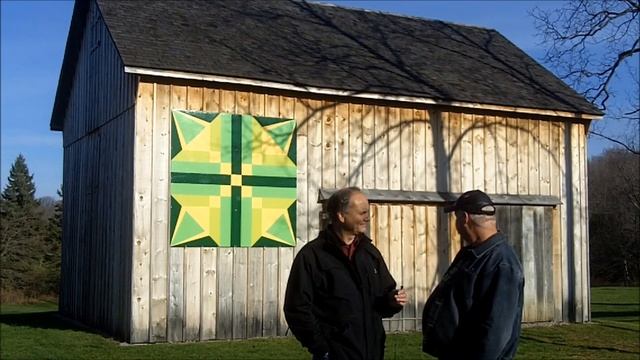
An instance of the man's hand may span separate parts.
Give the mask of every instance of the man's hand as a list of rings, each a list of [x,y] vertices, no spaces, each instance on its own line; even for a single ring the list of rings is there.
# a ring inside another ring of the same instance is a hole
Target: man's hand
[[[312,360],[330,360],[329,353],[327,352],[323,354],[314,354],[312,358]]]
[[[395,294],[394,295],[393,299],[396,305],[403,306],[407,303],[408,299],[408,296],[404,289],[401,286],[401,289],[397,290]]]

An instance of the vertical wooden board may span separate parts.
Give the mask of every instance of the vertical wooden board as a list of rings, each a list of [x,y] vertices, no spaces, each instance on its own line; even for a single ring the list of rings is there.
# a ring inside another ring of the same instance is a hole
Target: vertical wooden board
[[[201,267],[200,248],[187,248],[184,254],[184,309],[185,313],[184,318],[184,327],[183,340],[188,341],[195,341],[200,339],[200,301],[201,289],[200,285]]]
[[[567,177],[567,162],[570,162],[569,154],[566,150],[571,148],[570,139],[570,121],[564,121],[559,128],[559,144],[560,174],[559,178],[560,198],[561,202],[560,209],[560,223],[562,266],[562,295],[563,321],[567,322],[571,320],[572,304],[570,288],[573,281],[569,276],[569,270],[572,265],[569,262],[569,233],[573,227],[568,222],[568,213],[571,208],[571,204],[569,204],[567,194],[569,185]]]
[[[496,188],[495,192],[498,194],[507,194],[507,125],[506,118],[502,117],[495,117],[495,184]]]
[[[234,306],[233,301],[234,289],[234,266],[235,248],[219,248],[217,252],[218,258],[216,259],[217,267],[217,282],[218,296],[217,303],[218,307],[217,311],[216,328],[216,339],[229,339],[233,338],[234,322]],[[236,94],[234,91],[220,90],[220,112],[229,113],[236,113]],[[237,284],[237,286],[246,286],[246,284]]]
[[[529,194],[534,195],[540,194],[540,169],[539,156],[540,150],[539,125],[539,120],[530,119],[529,122],[528,153],[529,163],[529,169],[528,171],[529,175],[528,188]]]
[[[262,330],[263,336],[276,336],[278,332],[279,317],[280,309],[278,309],[278,292],[279,288],[278,269],[278,248],[264,248],[263,271],[263,275],[262,279],[263,285],[263,328]],[[279,116],[279,111],[280,105],[278,96],[267,95],[265,98],[265,116],[275,117]]]
[[[263,278],[263,259],[264,250],[260,248],[249,250],[248,259],[248,274],[247,305],[247,338],[262,337],[263,317],[262,309],[263,305],[263,291],[264,287]]]
[[[375,106],[374,111],[374,127],[375,171],[375,189],[385,190],[389,188],[389,127],[388,108],[381,106]]]
[[[579,174],[580,182],[580,218],[579,218],[582,236],[581,239],[581,257],[582,261],[581,274],[582,301],[583,307],[583,321],[586,322],[590,321],[590,287],[589,264],[589,239],[588,226],[589,216],[587,210],[588,201],[587,196],[588,192],[587,153],[587,144],[585,124],[577,124],[577,134],[579,142],[579,160],[580,170]]]
[[[581,221],[581,201],[580,140],[581,134],[578,124],[571,124],[570,138],[571,148],[571,175],[572,183],[567,185],[572,187],[573,202],[569,205],[573,215],[573,223],[569,225],[573,232],[573,264],[574,276],[573,280],[575,308],[575,322],[581,322],[584,320],[583,313],[584,304],[582,302],[583,297],[582,280],[583,273],[582,256],[583,239]]]
[[[376,221],[372,227],[375,228],[375,244],[390,270],[391,262],[389,255],[389,245],[390,241],[389,232],[389,206],[380,204],[372,204],[373,212],[375,213]],[[389,324],[391,320],[387,319],[383,319],[383,325],[385,330],[389,331]],[[399,281],[397,277],[393,278]]]
[[[286,291],[286,287],[294,255],[294,248],[279,248],[278,260],[279,264],[278,273],[278,305],[277,303],[278,311],[278,336],[283,336],[287,333],[288,327],[284,314],[284,304]]]
[[[245,339],[247,336],[247,291],[249,286],[248,275],[248,251],[253,250],[254,249],[240,248],[233,248],[233,275],[231,279],[233,283],[232,300],[232,310],[233,324],[232,337],[235,339]]]
[[[135,199],[133,213],[134,232],[132,277],[131,316],[131,343],[149,342],[149,280],[152,192],[151,186],[152,182],[153,111],[154,91],[153,84],[141,83],[138,90],[138,97],[136,105],[134,168],[134,189]]]
[[[438,209],[437,214],[438,230],[438,237],[437,244],[438,248],[437,263],[438,274],[436,278],[441,279],[450,264],[450,260],[456,254],[451,254],[451,245],[452,240],[450,237],[449,214],[444,213],[442,210]]]
[[[169,297],[168,320],[168,341],[173,342],[180,342],[184,340],[184,334],[183,330],[184,322],[184,285],[185,281],[184,276],[184,249],[181,247],[169,247]],[[170,104],[171,110],[176,109],[185,109],[187,98],[187,88],[183,86],[171,86],[171,100]]]
[[[308,136],[307,159],[308,165],[307,187],[308,225],[307,233],[308,239],[314,239],[320,231],[319,216],[322,207],[317,202],[318,192],[321,186],[323,171],[317,167],[322,164],[323,146],[322,134],[323,118],[322,102],[317,100],[309,100],[309,111],[308,115],[309,119],[307,126]]]
[[[243,339],[247,337],[247,293],[249,285],[248,274],[248,252],[254,250],[245,248],[234,248],[233,263],[233,275],[232,279],[233,283],[232,304],[233,324],[232,337],[235,339]],[[235,106],[234,113],[239,114],[250,114],[250,94],[246,92],[241,92],[237,91],[235,98]],[[230,103],[228,106],[231,107]]]
[[[278,324],[278,315],[279,311],[278,306],[278,278],[277,249],[265,249],[264,254],[264,263],[263,282],[264,286],[263,305],[263,327],[262,332],[264,337],[277,336]]]
[[[349,104],[348,132],[349,164],[349,170],[348,185],[351,186],[363,187],[363,168],[364,164],[363,153],[363,108],[362,104]]]
[[[413,169],[414,165],[413,158],[414,153],[413,140],[413,125],[415,121],[414,113],[412,109],[401,108],[400,110],[400,156],[396,162],[400,164],[400,189],[407,191],[413,191]]]
[[[439,282],[440,276],[438,266],[440,259],[440,253],[438,241],[439,240],[438,211],[438,207],[429,206],[426,210],[427,239],[426,250],[426,285],[427,297],[433,291]]]
[[[552,213],[552,242],[553,252],[552,265],[553,283],[554,305],[554,321],[559,322],[563,321],[563,306],[562,287],[563,289],[562,280],[562,272],[563,274],[562,262],[560,224],[560,212],[558,207],[554,207]]]
[[[483,168],[484,188],[487,193],[496,193],[496,182],[497,178],[496,167],[496,120],[494,116],[486,116],[484,119],[484,136],[483,149],[477,149],[484,153]],[[475,153],[475,141],[474,143],[474,155]]]
[[[507,132],[506,136],[507,144],[506,161],[507,187],[507,194],[518,194],[518,159],[519,153],[518,146],[519,130],[518,132],[519,125],[518,120],[513,118],[506,118],[507,128]]]
[[[549,121],[539,121],[539,137],[540,141],[539,150],[539,176],[540,180],[539,191],[540,195],[551,195],[551,182],[550,178],[551,170],[551,162],[553,158],[551,151],[550,125]]]
[[[546,261],[550,254],[547,246],[547,241],[545,237],[544,208],[539,206],[531,208],[533,212],[533,232],[534,250],[533,254],[535,263],[536,289],[535,288],[537,305],[536,308],[536,321],[546,321],[551,320],[546,318],[546,295],[546,274],[550,271],[550,267],[545,267]]]
[[[498,230],[504,234],[508,237],[509,235],[509,207],[505,206],[496,206],[496,221]],[[511,240],[513,239],[508,239]]]
[[[217,276],[216,261],[218,249],[214,248],[203,248],[201,255],[201,305],[200,336],[200,340],[211,340],[216,338],[217,303]]]
[[[154,118],[155,128],[153,135],[153,158],[152,162],[153,170],[153,201],[152,216],[153,220],[151,242],[151,264],[150,269],[151,273],[150,336],[150,342],[162,342],[167,340],[168,278],[167,274],[169,237],[168,228],[169,221],[170,143],[170,110],[171,90],[169,85],[155,85],[156,89],[155,94],[155,114]]]
[[[554,279],[553,266],[554,262],[553,225],[553,208],[549,207],[543,208],[543,220],[544,226],[543,230],[544,248],[544,253],[545,255],[543,264],[544,274],[544,289],[543,296],[545,307],[544,317],[546,321],[554,321],[555,317]]]
[[[363,150],[362,159],[363,162],[362,169],[363,180],[362,185],[364,189],[371,189],[375,188],[375,155],[376,157],[375,148],[375,144],[376,140],[374,131],[375,109],[373,105],[363,105],[362,112],[362,135],[363,143],[362,152]]]
[[[525,278],[524,299],[524,306],[523,321],[528,322],[537,321],[537,281],[538,273],[536,272],[535,259],[535,252],[534,223],[534,209],[525,205],[522,209],[522,265]]]
[[[233,278],[234,252],[234,248],[226,247],[224,248],[219,248],[217,252],[218,256],[216,260],[217,264],[217,281],[218,297],[217,302],[218,306],[216,324],[216,339],[229,339],[233,338],[233,302],[234,282]],[[237,286],[244,286],[244,284],[239,285]]]
[[[439,120],[430,118],[430,112],[425,110],[420,112],[423,114],[425,123],[425,144],[424,148],[425,160],[425,191],[437,191],[437,171],[438,169],[436,160],[438,157],[436,153],[441,147],[436,146],[436,142],[441,143],[441,137],[433,133],[440,129],[441,131],[441,124],[435,124],[435,122]],[[440,131],[440,135],[442,135]]]
[[[371,239],[374,246],[378,247],[377,237],[378,231],[377,227],[378,221],[377,209],[378,209],[374,204],[370,204],[370,223],[368,235],[370,239]]]
[[[337,103],[335,107],[335,135],[335,188],[342,188],[348,186],[349,178],[349,104],[345,103]]]
[[[422,327],[421,316],[422,307],[425,303],[428,297],[429,291],[429,282],[430,270],[428,262],[428,252],[430,248],[428,244],[429,239],[428,206],[414,206],[415,220],[415,250],[414,254],[415,262],[414,272],[415,286],[414,291],[409,295],[414,306],[416,321],[416,326],[415,330],[420,331]]]
[[[561,193],[560,182],[560,178],[565,175],[560,171],[561,164],[564,160],[561,156],[560,152],[562,131],[561,123],[553,122],[550,125],[550,190],[550,194],[559,197]]]
[[[387,263],[389,267],[390,265],[389,248],[390,244],[389,231],[389,205],[373,204],[372,207],[376,208],[377,222],[375,227],[376,229],[376,246]]]
[[[336,175],[337,171],[336,158],[336,148],[337,148],[335,136],[336,130],[336,106],[334,103],[323,101],[323,109],[322,114],[323,118],[322,133],[323,150],[322,151],[322,188],[336,188]]]
[[[400,112],[398,108],[388,108],[388,122],[389,126],[388,131],[388,139],[389,143],[388,150],[389,167],[387,172],[389,179],[389,189],[394,190],[401,190],[401,168],[403,165],[401,150],[401,131]]]
[[[450,191],[456,193],[462,193],[462,155],[463,149],[462,149],[461,126],[461,114],[457,113],[449,113],[448,120],[448,139],[449,175],[449,183]]]
[[[130,228],[123,217],[119,217],[115,222],[114,231],[114,250],[117,255],[114,259],[114,279],[125,279],[124,272],[131,270],[125,264],[124,258],[129,257],[129,251],[126,249],[132,249],[128,241]],[[113,310],[115,334],[126,339],[128,332],[127,327],[128,305],[129,301],[124,294],[127,294],[129,282],[117,280],[113,299],[114,303]],[[131,133],[133,129],[132,122],[134,117],[129,109],[121,121],[126,125],[121,125],[121,134],[115,138],[115,147],[120,150],[115,165],[117,169],[129,168],[127,165],[132,164],[131,156],[133,144]],[[117,194],[115,203],[114,212],[125,213],[125,207],[131,206],[132,194],[128,196],[124,196]],[[125,188],[127,181],[131,175],[130,171],[119,171],[117,176],[116,183],[118,188]],[[129,167],[132,170],[133,166]]]
[[[469,114],[463,114],[461,120],[460,148],[461,150],[461,192],[472,190],[474,187],[474,168],[473,164],[474,158],[473,140],[474,134],[474,130],[473,115]]]
[[[517,150],[518,154],[518,166],[517,171],[518,177],[518,186],[517,188],[518,194],[528,194],[529,188],[529,143],[530,137],[528,121],[527,119],[518,119],[519,124],[518,133],[518,146]]]
[[[485,189],[485,173],[486,169],[485,158],[485,148],[484,144],[485,130],[487,126],[485,116],[474,114],[472,119],[472,136],[473,178],[473,189],[479,189],[490,193],[492,192]],[[487,178],[493,179],[494,175],[489,173],[488,173]],[[494,152],[492,148],[490,152]]]
[[[296,206],[297,210],[296,221],[296,240],[295,254],[309,241],[309,234],[307,233],[308,215],[308,188],[307,184],[309,171],[318,171],[314,168],[309,169],[307,157],[308,151],[308,138],[306,130],[308,119],[308,103],[304,100],[296,99],[294,106],[294,117],[298,125],[304,127],[305,131],[299,131],[302,129],[299,127],[297,133],[297,160],[297,201]]]
[[[288,328],[284,314],[284,302],[287,282],[293,260],[295,247],[282,247],[278,249],[278,331],[278,336],[284,336]],[[289,97],[281,97],[279,113],[281,118],[295,118],[294,99]]]
[[[509,206],[505,207],[508,211],[508,239],[510,244],[513,248],[521,263],[524,261],[523,254],[523,230],[522,226],[523,222],[523,208],[520,206]],[[529,280],[525,276],[525,282]]]
[[[404,280],[403,272],[402,245],[402,211],[400,206],[394,205],[390,205],[389,226],[389,255],[388,259],[389,269],[391,274],[398,284],[402,284]],[[390,331],[398,331],[402,330],[401,325],[402,312],[395,315],[390,323]]]
[[[247,296],[247,338],[262,337],[263,319],[263,303],[264,281],[263,277],[264,267],[264,248],[253,248],[248,250],[248,272],[247,279],[248,283]],[[265,112],[265,96],[261,94],[251,93],[249,99],[249,113],[255,116],[264,116]],[[306,153],[301,153],[300,149],[301,137],[306,141],[306,132],[299,130],[297,140],[298,148],[297,155],[300,162],[301,157],[306,158]],[[297,124],[306,130],[305,118],[296,118]],[[306,200],[301,211],[300,204],[298,202],[298,215],[302,211],[306,211]],[[300,169],[300,163],[299,161],[298,171],[306,171],[306,168]],[[298,175],[298,181],[300,181],[300,175]],[[298,188],[298,194],[300,194],[300,188]],[[298,235],[301,229],[298,228]]]
[[[560,204],[556,208],[558,215],[557,227],[556,231],[558,234],[558,245],[559,249],[558,268],[561,271],[557,274],[560,276],[559,282],[561,286],[561,290],[558,294],[560,305],[561,321],[565,322],[569,322],[569,301],[568,284],[569,280],[568,275],[568,258],[567,235],[567,220],[566,215],[567,203],[565,183],[565,173],[564,160],[565,156],[564,151],[564,139],[562,133],[563,131],[559,125],[559,145],[557,154],[562,161],[559,161],[557,167],[558,174],[557,179],[557,189],[560,200]]]
[[[187,341],[194,341],[200,339],[201,301],[201,248],[185,248],[184,253],[184,275],[185,279],[184,296],[185,307],[183,339]],[[201,111],[203,106],[203,89],[199,87],[187,87],[187,99],[186,108],[190,110]]]
[[[450,242],[449,245],[450,247],[449,252],[449,262],[452,262],[455,257],[461,248],[462,244],[462,240],[459,233],[457,232],[455,223],[456,219],[454,213],[447,214],[449,221],[449,227],[448,225]]]
[[[403,320],[401,326],[402,331],[415,331],[416,327],[417,308],[416,299],[416,287],[415,272],[416,268],[415,255],[415,219],[413,206],[407,205],[401,205],[401,224],[402,228],[401,243],[402,275],[403,275],[402,281],[397,285],[403,286],[409,297],[409,301],[404,307],[401,314]]]
[[[217,284],[217,266],[218,248],[203,248],[201,255],[201,307],[200,340],[211,340],[216,338],[217,304],[218,293]],[[205,88],[203,91],[203,110],[207,112],[220,112],[220,90]]]

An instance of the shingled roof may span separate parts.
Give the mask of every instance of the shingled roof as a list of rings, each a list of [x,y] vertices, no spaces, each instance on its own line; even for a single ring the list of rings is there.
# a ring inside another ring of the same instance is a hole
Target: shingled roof
[[[582,97],[495,30],[454,24],[446,22],[290,0],[269,1],[261,0],[201,1],[118,1],[96,0],[125,66],[131,67],[223,76],[311,87],[334,89],[358,93],[372,93],[427,98],[439,101],[454,101],[561,111],[597,115],[603,114]]]

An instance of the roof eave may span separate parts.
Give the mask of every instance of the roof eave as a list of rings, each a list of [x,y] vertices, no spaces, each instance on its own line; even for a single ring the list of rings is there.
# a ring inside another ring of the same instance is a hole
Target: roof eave
[[[124,71],[133,74],[169,78],[205,81],[236,85],[250,86],[289,91],[310,93],[314,94],[387,101],[416,103],[495,111],[540,115],[588,120],[596,120],[602,117],[603,113],[590,113],[522,107],[445,100],[423,97],[409,96],[347,90],[300,85],[220,75],[206,74],[131,66],[125,66]]]
[[[76,0],[74,6],[70,27],[68,35],[55,98],[50,123],[50,129],[56,131],[62,131],[64,127],[64,120],[72,83],[74,77],[82,39],[86,23],[86,16],[91,0]]]

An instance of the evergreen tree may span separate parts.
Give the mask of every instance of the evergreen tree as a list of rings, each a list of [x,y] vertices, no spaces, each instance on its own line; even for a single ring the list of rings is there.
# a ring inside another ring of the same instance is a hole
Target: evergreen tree
[[[63,194],[61,188],[57,192],[60,199],[54,204],[54,211],[52,215],[48,220],[47,229],[47,237],[45,247],[46,252],[44,256],[45,274],[42,285],[42,292],[47,294],[58,293],[59,289],[61,258],[62,229],[63,211]]]
[[[0,211],[0,261],[1,265],[0,272],[1,288],[6,289],[16,289],[31,295],[37,292],[38,280],[36,274],[43,261],[45,228],[40,213],[38,202],[35,198],[35,192],[36,188],[26,163],[26,159],[20,154],[16,159],[10,170],[7,185],[1,194]]]
[[[26,160],[22,154],[19,154],[12,166],[9,173],[8,182],[6,187],[3,191],[1,196],[10,205],[17,206],[23,208],[34,207],[38,204],[35,198],[35,185],[33,181],[33,175],[30,174],[26,162]]]

